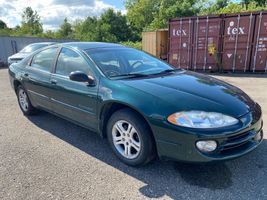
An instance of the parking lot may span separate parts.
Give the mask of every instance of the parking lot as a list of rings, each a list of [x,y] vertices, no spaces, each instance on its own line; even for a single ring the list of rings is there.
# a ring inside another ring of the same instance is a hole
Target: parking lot
[[[155,161],[145,167],[135,168],[124,165],[112,154],[107,142],[91,132],[45,112],[42,112],[38,115],[27,118],[20,112],[16,97],[10,86],[7,69],[0,69],[0,192],[0,199],[120,199],[142,199],[151,198],[176,199],[267,199],[267,126],[264,127],[265,133],[265,138],[260,147],[248,155],[238,159],[214,165],[194,165],[171,162]],[[240,87],[261,104],[263,110],[265,125],[267,121],[267,75],[220,75],[216,77]]]

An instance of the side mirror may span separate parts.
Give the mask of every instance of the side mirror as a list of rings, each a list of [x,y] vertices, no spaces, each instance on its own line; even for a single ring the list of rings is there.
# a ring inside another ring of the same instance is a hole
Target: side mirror
[[[69,79],[73,81],[80,82],[87,82],[89,86],[93,86],[95,85],[95,81],[94,77],[93,77],[89,75],[89,76],[83,72],[79,71],[73,71],[75,72],[71,72],[69,76]]]

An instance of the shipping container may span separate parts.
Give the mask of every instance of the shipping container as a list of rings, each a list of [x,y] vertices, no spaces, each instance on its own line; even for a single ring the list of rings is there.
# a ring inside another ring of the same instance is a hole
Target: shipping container
[[[168,30],[156,30],[158,31],[148,32],[143,32],[142,35],[142,50],[155,56],[164,60],[168,59],[167,58],[167,53],[168,47],[167,49],[168,43]]]
[[[230,71],[240,71],[245,72],[249,71],[256,72],[267,72],[267,11],[262,12],[245,13],[233,14],[228,14],[212,16],[189,17],[169,19],[168,58],[168,62],[174,66],[193,70],[210,70],[215,71],[219,70]]]
[[[169,34],[168,38],[169,42],[168,51],[168,62],[174,66],[186,69],[190,69],[192,65],[192,49],[193,41],[192,43],[193,36],[192,31],[193,33],[193,26],[192,19],[190,18],[181,18],[179,19],[174,19],[169,21]]]
[[[267,12],[261,12],[256,15],[256,19],[254,35],[254,42],[251,60],[251,65],[250,70],[254,72],[256,71],[263,72],[261,71],[267,72]]]
[[[222,20],[220,17],[216,16],[207,16],[203,17],[197,17],[192,21],[194,21],[193,48],[193,56],[192,58],[193,62],[192,69],[195,70],[210,70],[214,71],[218,70],[220,61],[221,41]]]
[[[254,32],[255,16],[257,15],[250,13],[242,13],[244,14],[232,15],[223,15],[224,27],[223,38],[222,63],[223,69],[227,71],[244,71],[244,72],[248,70],[251,62],[251,55],[253,36]]]
[[[220,62],[220,54],[221,44],[220,46],[222,23],[222,19],[217,16],[207,16],[203,17],[179,18],[169,20],[169,43],[168,62],[174,66],[179,67],[186,69],[199,70],[217,70]]]

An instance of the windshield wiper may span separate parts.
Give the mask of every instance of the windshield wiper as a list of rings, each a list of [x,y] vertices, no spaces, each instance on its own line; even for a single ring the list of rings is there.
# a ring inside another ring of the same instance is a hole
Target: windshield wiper
[[[177,68],[178,69],[168,69],[161,71],[157,73],[152,74],[154,75],[163,74],[176,71],[181,70]]]
[[[123,74],[110,76],[110,78],[123,77],[131,78],[140,77],[147,77],[148,75],[147,74],[139,73],[125,73],[127,74]]]
[[[111,78],[115,78],[119,77],[128,78],[145,77],[152,76],[154,75],[163,74],[176,71],[181,69],[167,69],[162,71],[161,71],[157,73],[150,74],[138,73],[130,73],[115,75],[109,77]]]

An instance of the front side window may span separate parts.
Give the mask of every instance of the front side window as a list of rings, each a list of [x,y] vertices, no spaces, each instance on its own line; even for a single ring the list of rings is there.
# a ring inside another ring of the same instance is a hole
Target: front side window
[[[63,47],[58,58],[57,64],[56,67],[56,73],[65,76],[69,76],[71,72],[78,71],[84,72],[85,73],[89,75],[90,74],[90,70],[88,64],[85,60],[85,59],[75,52],[71,50]]]
[[[57,48],[51,48],[44,50],[38,53],[33,57],[31,65],[34,68],[50,72],[53,64],[54,58],[56,54],[57,50]]]

